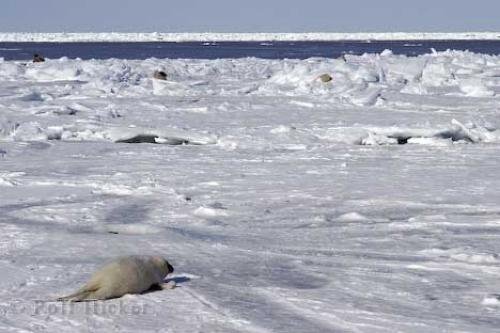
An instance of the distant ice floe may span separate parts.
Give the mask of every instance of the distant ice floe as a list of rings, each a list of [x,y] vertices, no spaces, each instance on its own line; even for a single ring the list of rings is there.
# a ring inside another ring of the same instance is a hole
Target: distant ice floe
[[[0,140],[17,141],[44,141],[51,140],[74,141],[109,141],[119,143],[148,143],[172,145],[205,145],[218,143],[216,135],[203,135],[192,132],[175,129],[162,129],[131,127],[119,127],[105,128],[86,126],[79,127],[71,126],[49,126],[45,128],[35,121],[13,125],[9,123],[0,128]]]
[[[454,119],[449,126],[438,128],[429,127],[425,128],[400,127],[396,126],[390,127],[345,127],[329,129],[316,135],[319,139],[327,141],[360,145],[384,145],[407,144],[442,145],[450,144],[454,142],[471,143],[485,143],[500,142],[500,131],[483,127],[476,124],[469,124],[467,126]]]
[[[335,41],[356,40],[360,41],[373,40],[453,40],[493,40],[500,39],[500,33],[496,32],[439,33],[418,32],[410,33],[403,32],[383,33],[328,33],[324,32],[308,33],[216,33],[212,32],[198,33],[162,33],[158,32],[146,33],[123,33],[111,32],[109,33],[0,33],[0,41],[3,42],[153,42],[157,41],[170,42],[202,42],[245,41],[270,42],[277,41]]]
[[[174,129],[166,129],[160,130],[156,129],[134,128],[113,128],[106,131],[104,135],[112,141],[124,143],[151,143],[175,145],[191,144],[196,145],[204,145],[217,143],[217,139],[216,136],[210,135],[202,135],[191,132]]]

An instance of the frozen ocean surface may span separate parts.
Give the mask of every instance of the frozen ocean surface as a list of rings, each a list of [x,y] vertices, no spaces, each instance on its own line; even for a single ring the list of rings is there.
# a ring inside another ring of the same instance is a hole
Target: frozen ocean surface
[[[500,325],[500,117],[500,57],[463,51],[436,52],[410,57],[387,51],[334,58],[282,59],[120,59],[86,60],[54,57],[40,64],[0,59],[0,332],[488,332],[497,332]],[[162,254],[175,266],[176,289],[129,296],[110,301],[72,305],[46,302],[76,290],[104,262],[125,254]],[[168,73],[168,82],[151,79],[154,69]],[[324,84],[318,77],[329,73],[334,79]]]

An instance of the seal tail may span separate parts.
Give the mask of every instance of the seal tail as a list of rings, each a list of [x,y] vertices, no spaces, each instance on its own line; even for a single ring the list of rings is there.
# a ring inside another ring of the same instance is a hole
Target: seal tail
[[[99,287],[95,284],[91,284],[91,285],[87,284],[87,285],[80,289],[76,292],[67,296],[61,297],[56,300],[59,301],[64,301],[79,302],[88,300],[92,300],[92,297],[91,297],[98,288]]]
[[[86,290],[82,290],[64,297],[57,298],[57,301],[63,301],[80,302],[86,300],[91,295],[93,291]]]

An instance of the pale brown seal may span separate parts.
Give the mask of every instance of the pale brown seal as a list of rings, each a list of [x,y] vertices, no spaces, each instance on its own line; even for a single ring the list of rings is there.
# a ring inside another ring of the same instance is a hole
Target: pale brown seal
[[[102,300],[121,297],[127,294],[140,294],[155,286],[165,288],[171,288],[176,286],[171,284],[164,285],[163,283],[165,276],[174,271],[173,267],[163,258],[158,256],[126,256],[118,259],[106,265],[93,274],[91,278],[83,287],[73,294],[63,297],[57,299],[60,301],[72,301],[76,302],[83,301]]]
[[[333,80],[332,76],[329,74],[325,74],[327,73],[323,74],[319,76],[318,75],[318,79],[322,82],[325,83],[329,82]]]

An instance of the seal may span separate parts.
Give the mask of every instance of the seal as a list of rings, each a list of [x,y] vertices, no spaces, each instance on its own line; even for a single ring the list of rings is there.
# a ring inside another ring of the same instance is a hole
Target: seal
[[[33,57],[33,63],[45,62],[45,61],[44,57],[39,55],[40,54],[34,54]]]
[[[159,287],[162,289],[172,289],[176,284],[163,284],[164,278],[169,274],[175,270],[164,258],[157,256],[127,256],[116,259],[95,272],[87,283],[83,287],[73,294],[56,299],[59,301],[68,301],[77,302],[84,301],[103,300],[122,297],[127,294],[140,294],[154,287]]]
[[[333,80],[333,78],[330,74],[324,73],[326,74],[323,74],[319,76],[318,77],[318,78],[321,82],[325,83],[329,82]]]
[[[156,70],[155,72],[154,70],[153,76],[155,79],[160,80],[167,80],[167,74],[163,71]]]

